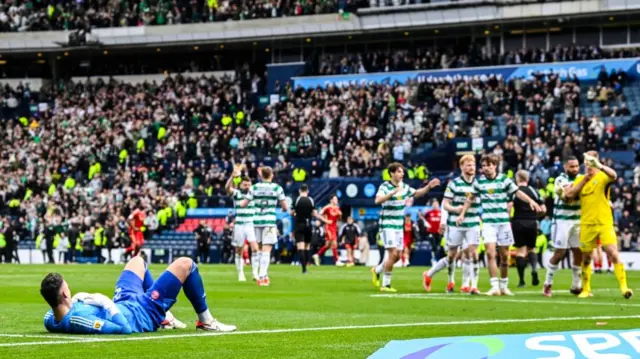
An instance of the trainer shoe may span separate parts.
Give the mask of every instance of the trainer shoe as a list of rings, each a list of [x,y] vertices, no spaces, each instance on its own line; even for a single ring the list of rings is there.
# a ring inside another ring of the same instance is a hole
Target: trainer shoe
[[[244,274],[245,273],[240,273],[238,276],[238,281],[242,282],[246,282],[246,278]]]
[[[500,296],[502,295],[501,291],[497,288],[492,288],[487,292],[484,294],[487,296]]]
[[[380,275],[375,271],[376,267],[372,267],[370,271],[372,274],[372,282],[374,286],[374,287],[379,288],[380,286]]]
[[[514,296],[514,293],[509,290],[511,289],[507,288],[505,288],[501,290],[501,295],[506,296]]]
[[[471,288],[469,294],[472,295],[479,295],[481,294],[480,291],[476,288]]]
[[[570,293],[574,295],[578,295],[582,292],[582,288],[573,287],[570,289]]]
[[[545,284],[543,288],[543,293],[542,291],[543,296],[548,297],[552,297],[552,285]]]
[[[425,290],[425,291],[430,292],[431,290],[431,286],[432,278],[428,275],[428,271],[425,271],[423,274],[423,286]]]
[[[539,279],[538,274],[537,272],[533,272],[531,273],[532,277],[532,285],[534,286],[538,286],[540,283]]]
[[[583,299],[593,297],[593,294],[589,291],[585,291],[583,290],[578,296],[578,298],[582,298]]]
[[[633,291],[631,289],[627,288],[626,288],[622,290],[623,297],[626,299],[630,299],[633,295]]]
[[[232,332],[237,330],[236,326],[232,325],[228,325],[221,323],[214,319],[211,323],[203,323],[199,321],[196,322],[196,330],[210,331],[227,332]]]
[[[455,289],[455,283],[453,282],[449,282],[447,285],[447,293],[454,293]]]
[[[471,289],[471,288],[467,286],[464,286],[460,288],[460,292],[466,294],[466,293],[470,293]]]
[[[335,264],[335,266],[340,267],[344,267],[345,265],[346,264],[340,261],[336,261]]]
[[[187,327],[187,325],[176,318],[173,315],[170,311],[167,311],[165,317],[164,321],[161,324],[161,328],[164,329],[170,330],[171,329],[183,329]]]
[[[318,266],[320,265],[320,258],[318,254],[314,254],[312,257],[315,265]]]
[[[381,292],[396,293],[397,291],[396,289],[389,286],[381,286],[380,289]]]

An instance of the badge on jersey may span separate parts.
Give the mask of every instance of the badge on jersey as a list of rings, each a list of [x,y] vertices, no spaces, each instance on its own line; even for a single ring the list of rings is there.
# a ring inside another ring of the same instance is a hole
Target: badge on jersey
[[[488,192],[490,194],[494,194],[495,190],[493,189],[489,189]]]
[[[104,324],[104,322],[99,320],[97,320],[94,322],[93,329],[100,331],[101,331],[102,328]]]

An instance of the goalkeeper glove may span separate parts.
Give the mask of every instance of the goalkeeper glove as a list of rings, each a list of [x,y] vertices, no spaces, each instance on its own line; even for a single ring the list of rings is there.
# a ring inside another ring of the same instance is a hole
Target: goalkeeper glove
[[[109,298],[102,294],[98,293],[90,294],[90,295],[84,299],[84,303],[90,305],[101,307],[108,311],[110,315],[114,315],[120,312],[115,303]]]
[[[600,169],[602,168],[602,165],[597,158],[594,157],[587,154],[585,154],[584,157],[584,161],[586,166],[588,167]]]
[[[72,303],[83,302],[91,294],[84,292],[78,292],[80,293],[76,293],[72,298]]]

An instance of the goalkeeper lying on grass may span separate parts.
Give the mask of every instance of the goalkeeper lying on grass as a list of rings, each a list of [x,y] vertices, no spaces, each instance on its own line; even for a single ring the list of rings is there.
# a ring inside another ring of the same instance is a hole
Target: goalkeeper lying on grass
[[[176,259],[160,276],[155,283],[142,257],[135,257],[129,261],[117,282],[113,300],[101,294],[78,293],[72,298],[69,286],[59,273],[49,273],[42,282],[40,292],[52,309],[45,314],[44,325],[49,332],[80,334],[125,334],[156,331],[160,327],[175,328],[181,324],[168,311],[175,302],[182,287],[197,314],[196,330],[229,332],[236,330],[235,326],[223,324],[214,319],[208,309],[203,283],[196,264],[190,259],[185,257]]]

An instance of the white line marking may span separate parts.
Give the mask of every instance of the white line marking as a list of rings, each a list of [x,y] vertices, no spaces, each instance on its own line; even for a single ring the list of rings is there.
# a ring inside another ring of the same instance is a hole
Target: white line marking
[[[380,298],[418,299],[434,300],[471,301],[485,301],[502,302],[525,303],[561,304],[574,305],[607,306],[634,307],[640,307],[640,304],[629,304],[617,302],[596,302],[588,300],[563,301],[548,299],[550,300],[520,299],[505,299],[501,297],[490,297],[465,295],[464,297],[444,293],[428,294],[421,294],[416,293],[412,294],[373,294],[369,297]]]
[[[121,336],[110,337],[84,336],[85,340],[63,341],[26,342],[20,343],[8,343],[0,344],[0,347],[11,347],[45,345],[76,344],[131,341],[141,341],[174,339],[198,337],[238,335],[289,333],[320,331],[351,330],[356,329],[389,328],[431,326],[479,325],[512,323],[545,322],[554,322],[584,320],[604,320],[627,319],[640,319],[640,315],[629,315],[625,316],[609,316],[575,317],[539,318],[505,319],[491,320],[454,321],[444,322],[425,322],[350,326],[319,327],[264,330],[242,331],[226,333],[216,332],[206,332],[202,333],[144,336],[129,337]]]
[[[0,334],[0,337],[17,338],[48,338],[59,339],[80,340],[84,340],[84,339],[77,336],[52,335],[40,335],[32,334],[34,335],[26,334]]]

